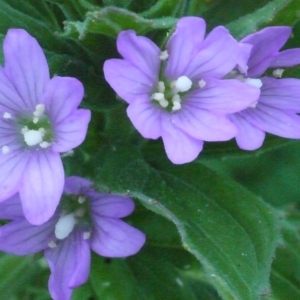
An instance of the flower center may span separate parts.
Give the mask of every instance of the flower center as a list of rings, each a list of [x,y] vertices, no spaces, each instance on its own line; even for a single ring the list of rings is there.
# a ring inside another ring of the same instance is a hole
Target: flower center
[[[59,218],[59,219],[55,226],[55,235],[57,239],[65,239],[73,230],[76,223],[76,221],[74,213],[70,213],[72,214],[65,215]]]
[[[62,198],[58,208],[61,213],[60,217],[56,223],[54,232],[56,239],[51,241],[48,245],[51,248],[55,248],[59,242],[59,240],[62,240],[68,237],[76,228],[80,228],[83,232],[82,239],[89,239],[91,234],[92,226],[92,222],[91,217],[89,213],[89,202],[84,196],[80,195],[67,195],[63,194]]]
[[[168,111],[173,112],[181,109],[182,96],[192,88],[192,81],[186,76],[181,76],[176,80],[171,82],[166,85],[164,81],[158,81],[156,92],[152,94],[151,99],[154,104],[158,104],[160,107],[164,108]]]
[[[51,125],[47,115],[45,113],[45,104],[38,104],[35,109],[32,115],[25,116],[18,119],[17,122],[20,128],[20,131],[22,135],[22,138],[26,145],[30,147],[37,146],[44,149],[48,148],[52,143],[53,139],[53,135]],[[3,114],[3,118],[9,119],[13,117],[7,112]]]

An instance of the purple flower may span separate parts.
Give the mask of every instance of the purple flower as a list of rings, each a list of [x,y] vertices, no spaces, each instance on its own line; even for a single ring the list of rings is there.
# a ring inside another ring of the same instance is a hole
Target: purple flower
[[[241,46],[244,47],[250,46],[252,49],[248,58],[241,59],[240,72],[233,73],[233,77],[238,78],[244,82],[255,85],[261,89],[260,97],[256,103],[250,107],[240,112],[233,114],[230,118],[239,127],[239,132],[236,137],[237,144],[241,149],[250,150],[254,150],[260,147],[263,143],[265,136],[265,132],[287,138],[300,139],[300,118],[296,113],[300,113],[300,80],[288,78],[280,79],[284,67],[289,67],[300,64],[300,48],[287,50],[279,52],[280,48],[284,45],[291,33],[291,27],[280,26],[278,27],[268,27],[256,33],[250,35],[241,40]],[[268,68],[280,68],[273,71],[274,78],[270,77],[261,77]]]
[[[23,216],[20,199],[17,194],[7,201],[0,203],[0,218],[12,221],[0,228],[0,250],[17,255],[25,255],[34,253],[44,250],[45,257],[50,267],[51,274],[49,281],[49,290],[54,300],[67,300],[71,298],[72,290],[87,281],[90,267],[90,249],[105,257],[125,257],[137,253],[145,242],[145,234],[119,219],[130,215],[134,209],[134,202],[129,198],[117,195],[96,193],[91,187],[91,182],[83,178],[77,177],[70,177],[65,180],[64,195],[56,212],[48,221],[41,225],[32,225]]]
[[[205,38],[205,23],[203,19],[194,17],[186,17],[179,20],[175,31],[168,41],[165,51],[161,51],[152,41],[145,37],[137,36],[133,30],[120,32],[117,41],[117,49],[124,59],[111,59],[105,62],[104,69],[105,78],[117,94],[129,104],[127,113],[132,123],[145,138],[155,139],[162,137],[167,155],[172,162],[176,164],[186,163],[194,160],[202,149],[204,141],[224,141],[233,138],[237,133],[237,127],[227,118],[227,114],[239,111],[247,107],[256,101],[259,95],[259,89],[251,86],[242,84],[239,80],[228,79],[221,79],[234,68],[241,59],[240,45],[232,38],[227,29],[221,26],[217,27]]]
[[[40,224],[48,220],[53,214],[57,206],[62,193],[64,182],[64,171],[59,152],[67,152],[82,143],[86,135],[88,124],[90,120],[90,110],[76,109],[82,100],[84,91],[81,83],[74,78],[56,76],[50,80],[48,65],[43,52],[37,41],[24,30],[20,29],[10,29],[5,37],[3,46],[5,61],[5,68],[0,67],[0,197],[0,201],[5,200],[19,191],[25,217],[33,224]]]

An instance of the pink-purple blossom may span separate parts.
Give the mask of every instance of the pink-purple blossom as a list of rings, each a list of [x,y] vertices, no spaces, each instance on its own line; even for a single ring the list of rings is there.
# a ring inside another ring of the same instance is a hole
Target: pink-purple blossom
[[[236,124],[239,129],[236,140],[239,147],[246,150],[254,150],[262,146],[265,136],[265,132],[287,138],[300,139],[300,117],[296,114],[300,112],[300,80],[292,78],[281,78],[284,68],[294,66],[300,63],[300,48],[279,51],[288,39],[291,33],[291,28],[286,26],[275,26],[273,27],[268,27],[256,33],[250,35],[241,40],[240,45],[244,47],[250,46],[250,56],[240,60],[240,71],[234,72],[232,77],[239,78],[242,82],[253,84],[259,87],[261,91],[260,96],[256,103],[246,109],[234,114],[229,117]],[[267,77],[263,76],[269,67],[273,70],[273,77]]]
[[[253,86],[244,84],[239,79],[223,79],[226,75],[234,69],[243,56],[240,45],[236,42],[225,28],[221,26],[216,27],[205,37],[206,26],[203,19],[195,17],[184,17],[177,22],[176,28],[162,52],[149,38],[136,35],[133,30],[124,31],[119,34],[117,41],[117,49],[124,59],[110,59],[105,62],[104,67],[105,78],[118,95],[128,103],[127,114],[133,124],[143,137],[151,139],[162,138],[167,155],[172,162],[176,164],[186,163],[195,159],[203,148],[203,141],[226,141],[236,136],[238,129],[228,118],[228,114],[243,110],[257,101],[260,92],[258,88]]]
[[[85,283],[88,278],[90,267],[91,250],[104,257],[126,257],[137,253],[145,242],[145,234],[119,219],[131,214],[134,209],[134,202],[130,198],[118,195],[98,193],[91,188],[91,182],[83,178],[74,176],[66,178],[63,197],[56,212],[48,221],[41,225],[31,225],[24,217],[18,194],[0,204],[0,219],[12,220],[0,228],[0,250],[17,255],[25,255],[43,251],[51,271],[49,282],[49,290],[53,300],[70,300],[73,289]]]
[[[64,170],[60,156],[60,152],[67,152],[82,143],[86,135],[88,124],[90,120],[90,111],[85,109],[77,109],[82,100],[84,92],[81,82],[74,78],[56,76],[50,80],[49,70],[45,56],[37,41],[23,29],[10,29],[4,40],[3,47],[5,66],[0,68],[0,202],[19,192],[25,216],[31,224],[41,224],[49,219],[53,215],[62,194],[64,183]]]

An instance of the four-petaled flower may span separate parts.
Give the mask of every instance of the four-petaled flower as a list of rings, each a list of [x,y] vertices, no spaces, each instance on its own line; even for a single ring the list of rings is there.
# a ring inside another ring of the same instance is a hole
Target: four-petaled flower
[[[221,26],[217,27],[204,38],[205,32],[205,23],[203,19],[194,17],[184,17],[177,22],[176,29],[166,45],[166,50],[162,51],[148,38],[136,35],[132,30],[120,32],[117,41],[117,49],[124,59],[110,59],[105,62],[104,67],[105,78],[118,95],[129,103],[127,113],[132,123],[145,138],[155,139],[162,137],[167,155],[172,162],[176,164],[186,163],[194,160],[202,149],[204,141],[224,141],[233,138],[238,132],[237,127],[228,119],[227,114],[241,111],[256,102],[259,96],[259,88],[243,84],[239,79],[223,79],[237,64],[241,59],[241,48],[225,28]]]
[[[99,194],[91,188],[91,182],[82,177],[66,177],[63,197],[57,211],[48,221],[41,225],[31,225],[24,217],[18,194],[0,204],[0,218],[12,221],[0,228],[0,250],[17,255],[25,255],[34,253],[44,250],[45,257],[50,267],[51,273],[49,281],[49,291],[54,300],[69,300],[73,289],[87,281],[90,267],[90,249],[105,257],[126,257],[137,253],[145,242],[145,235],[140,231],[119,219],[130,215],[134,209],[134,202],[129,198],[122,196],[110,194]]]
[[[232,76],[244,82],[252,84],[259,84],[261,91],[260,96],[256,103],[243,111],[233,114],[230,118],[237,126],[240,129],[236,136],[236,140],[239,147],[246,150],[254,150],[260,147],[263,143],[265,136],[265,132],[287,138],[300,139],[300,117],[296,114],[300,112],[300,79],[288,78],[279,79],[284,71],[281,68],[294,66],[300,63],[300,48],[291,49],[279,52],[280,48],[284,45],[291,33],[291,28],[286,26],[276,26],[272,27],[268,27],[256,33],[250,35],[241,40],[241,47],[252,46],[249,58],[241,60],[241,70]],[[273,75],[276,78],[268,77],[261,77],[268,68],[274,68]]]
[[[43,52],[37,41],[24,30],[20,29],[10,29],[5,37],[3,45],[5,64],[4,68],[0,67],[0,201],[4,200],[19,192],[25,216],[31,224],[42,224],[52,216],[59,202],[62,193],[64,182],[64,171],[60,156],[60,152],[67,152],[82,143],[86,135],[88,124],[90,120],[90,110],[76,108],[82,100],[84,91],[81,83],[74,78],[56,76],[50,80],[48,65]]]

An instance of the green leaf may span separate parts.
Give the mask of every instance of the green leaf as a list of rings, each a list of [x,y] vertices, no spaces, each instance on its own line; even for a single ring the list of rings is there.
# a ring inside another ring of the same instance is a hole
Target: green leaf
[[[145,33],[155,29],[168,29],[174,26],[176,22],[176,18],[168,17],[157,19],[147,19],[127,10],[115,7],[106,7],[98,11],[87,12],[86,19],[82,22],[65,21],[65,31],[62,36],[84,39],[87,34],[91,33],[102,34],[112,37],[116,37],[120,31],[128,29],[133,29],[139,34],[145,34]]]
[[[195,300],[220,299],[213,288],[203,278],[198,276],[199,273],[203,271],[200,265],[191,254],[181,248],[176,249],[165,247],[164,248],[158,247],[144,246],[142,250],[134,256],[122,260],[118,259],[104,259],[95,255],[93,256],[90,280],[96,294],[99,299],[126,300],[138,300],[143,299],[158,300],[162,299],[171,300]],[[198,274],[196,276],[191,276],[191,272]]]
[[[289,4],[292,3],[292,0],[273,0],[265,5],[254,12],[240,18],[226,25],[226,26],[235,38],[240,39],[251,33],[252,33],[258,29],[263,25],[268,25],[275,17],[279,13]]]
[[[281,244],[277,249],[274,261],[272,267],[271,278],[272,294],[272,298],[278,300],[283,300],[287,299],[292,300],[296,300],[300,299],[300,234],[299,236],[300,215],[299,206],[294,205],[289,207],[287,210],[282,212],[287,216],[282,225],[282,236],[283,240]]]
[[[101,168],[96,180],[99,186],[120,193],[129,193],[140,200],[145,206],[153,211],[166,217],[176,225],[181,236],[184,247],[196,256],[203,265],[212,283],[224,299],[259,299],[260,293],[268,289],[268,280],[271,262],[278,236],[276,217],[271,209],[242,187],[227,178],[218,175],[209,169],[201,165],[192,164],[184,166],[173,166],[168,162],[160,163],[154,168],[149,165],[141,158],[139,153],[131,146],[130,150],[120,147],[113,152],[102,152],[98,158]]]
[[[9,297],[17,297],[18,294],[24,292],[24,287],[35,277],[38,272],[36,267],[32,263],[32,256],[21,257],[12,255],[5,254],[1,254],[0,259],[0,270],[1,268],[0,276],[0,294],[3,299],[12,299]]]
[[[181,1],[175,0],[161,0],[159,1],[158,1],[153,5],[146,11],[144,11],[141,15],[144,17],[150,18],[154,18],[168,16],[183,16],[184,12],[184,9],[186,2],[185,0]]]

